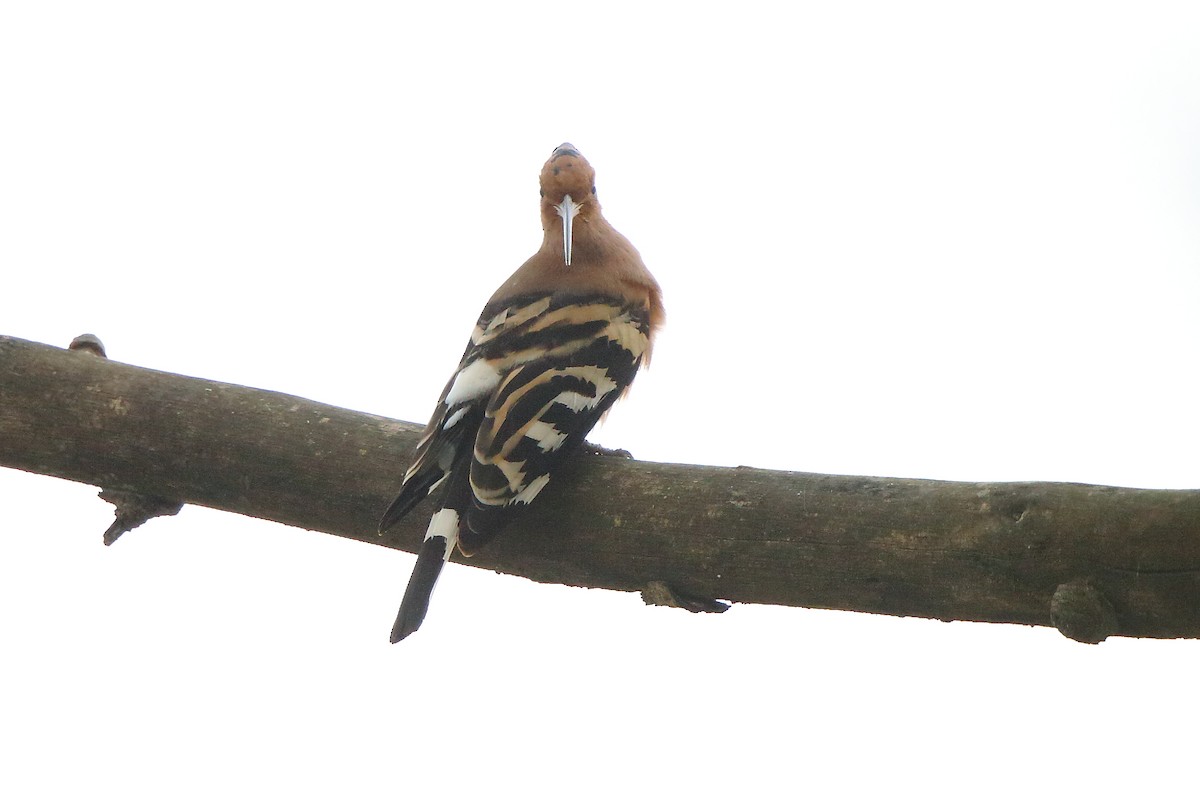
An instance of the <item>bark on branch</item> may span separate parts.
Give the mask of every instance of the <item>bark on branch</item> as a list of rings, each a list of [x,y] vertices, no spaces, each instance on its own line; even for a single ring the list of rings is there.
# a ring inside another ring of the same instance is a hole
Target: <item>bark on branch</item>
[[[566,474],[560,473],[524,517],[468,563],[545,582],[626,590],[669,587],[678,597],[865,611],[889,615],[1050,625],[1079,640],[1096,641],[1112,634],[1143,637],[1200,637],[1200,492],[1132,489],[1056,483],[960,483],[645,463],[620,458],[581,456]],[[410,551],[418,545],[430,510],[415,511],[410,525],[379,539],[375,523],[395,492],[420,427],[282,394],[142,369],[85,353],[0,336],[0,465],[75,480],[116,492],[203,505]]]

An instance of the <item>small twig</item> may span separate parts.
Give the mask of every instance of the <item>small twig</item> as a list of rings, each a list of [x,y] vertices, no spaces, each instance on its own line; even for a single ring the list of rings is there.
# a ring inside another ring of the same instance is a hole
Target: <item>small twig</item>
[[[640,591],[644,604],[651,605],[682,608],[691,612],[722,613],[729,609],[730,605],[715,599],[685,594],[661,581],[651,581]]]
[[[181,509],[184,502],[130,492],[105,489],[98,494],[100,498],[114,505],[115,509],[115,522],[104,532],[103,541],[106,546],[113,544],[121,535],[141,525],[154,517],[176,515]]]

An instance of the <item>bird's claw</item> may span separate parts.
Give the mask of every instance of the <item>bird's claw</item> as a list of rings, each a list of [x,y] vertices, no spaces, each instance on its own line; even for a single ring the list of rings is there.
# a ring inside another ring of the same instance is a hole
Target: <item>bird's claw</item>
[[[627,459],[632,459],[633,457],[631,452],[627,450],[619,448],[607,448],[585,441],[582,446],[583,451],[593,455],[608,457],[615,457]]]

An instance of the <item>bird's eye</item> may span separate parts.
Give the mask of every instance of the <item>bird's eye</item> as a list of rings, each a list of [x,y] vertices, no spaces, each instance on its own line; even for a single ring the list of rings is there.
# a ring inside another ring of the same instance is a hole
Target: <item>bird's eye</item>
[[[596,187],[593,185],[591,189],[591,192],[593,195],[596,194]]]
[[[544,189],[539,189],[539,195],[540,197],[544,197],[545,196],[545,192]]]

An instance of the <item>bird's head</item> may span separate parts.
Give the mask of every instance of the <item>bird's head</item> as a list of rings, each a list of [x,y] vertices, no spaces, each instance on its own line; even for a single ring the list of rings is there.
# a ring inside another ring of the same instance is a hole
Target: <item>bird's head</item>
[[[573,238],[577,220],[585,223],[597,217],[600,209],[595,193],[595,171],[574,146],[568,143],[563,143],[555,149],[543,168],[540,177],[542,222],[547,233],[561,232],[563,245],[563,259],[567,266],[571,265]]]

